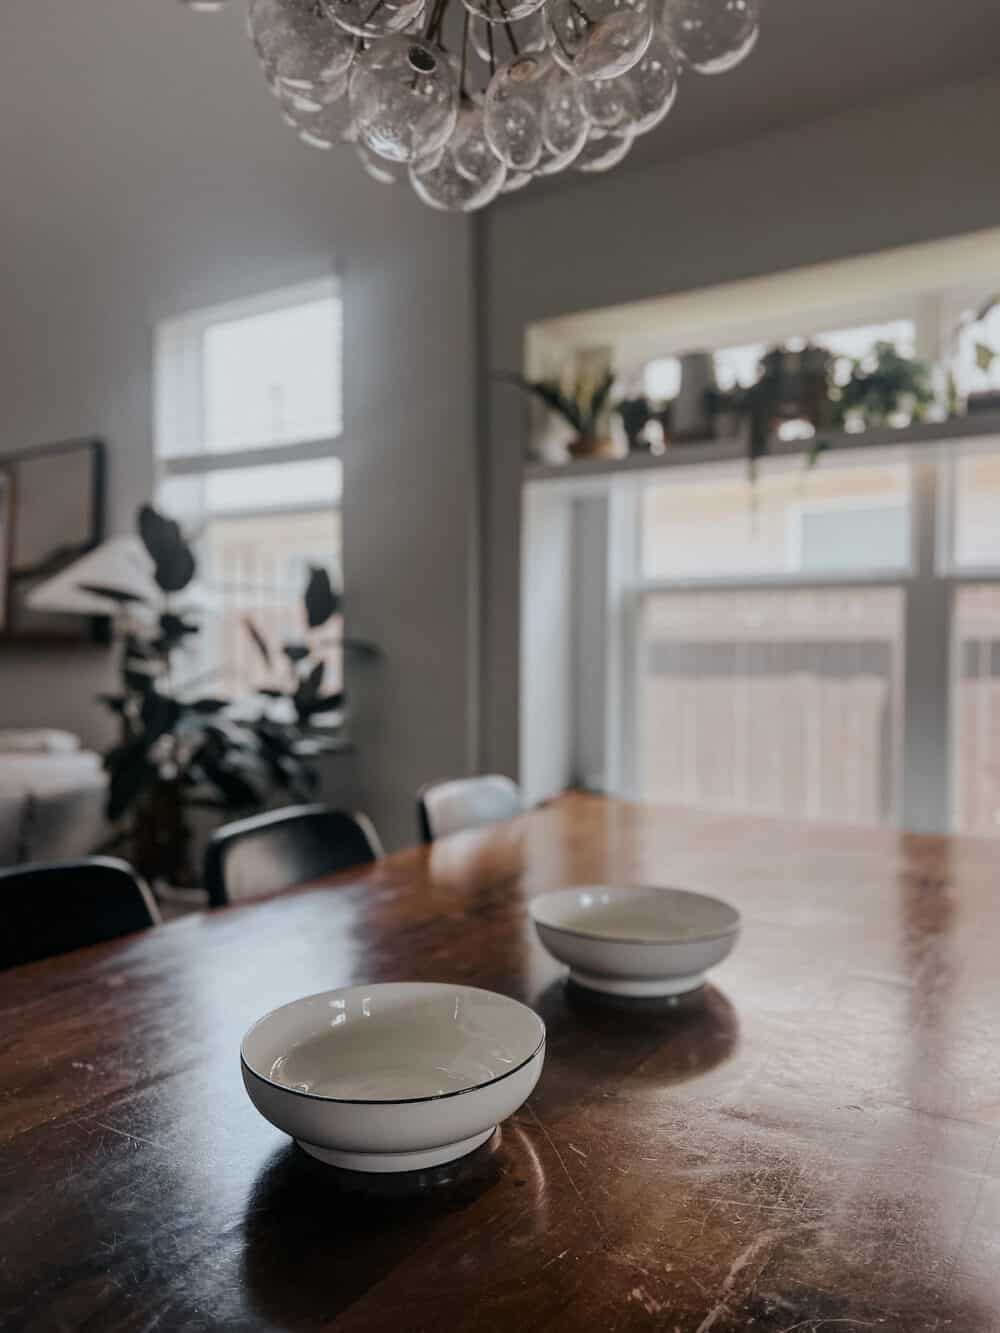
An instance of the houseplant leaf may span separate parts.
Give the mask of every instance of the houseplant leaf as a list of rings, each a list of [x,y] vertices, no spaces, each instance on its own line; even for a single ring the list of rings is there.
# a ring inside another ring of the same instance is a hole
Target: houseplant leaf
[[[109,822],[116,822],[123,817],[137,798],[155,780],[156,770],[148,757],[147,748],[144,740],[139,740],[108,754],[109,786],[106,813]]]
[[[584,429],[583,433],[591,437],[596,435],[600,417],[603,411],[615,381],[614,372],[608,371],[593,391],[588,408],[583,417]]]
[[[240,809],[258,805],[260,801],[260,795],[257,789],[240,773],[213,754],[202,754],[199,759],[199,764],[207,778],[223,796],[230,807]]]
[[[328,571],[321,566],[310,566],[308,581],[304,596],[308,627],[313,630],[320,627],[340,611],[341,599],[333,588]]]
[[[523,376],[515,373],[501,372],[495,378],[514,384],[523,391],[538,398],[548,409],[567,423],[573,431],[580,435],[585,434],[585,423],[579,405],[564,394],[556,383],[549,381],[529,381]]]
[[[188,636],[198,633],[200,628],[198,624],[184,619],[183,617],[172,612],[164,612],[160,617],[160,644],[171,648]]]
[[[325,672],[325,661],[320,659],[300,683],[293,696],[292,701],[297,715],[300,721],[307,720],[319,697]]]
[[[251,640],[254,644],[266,668],[271,669],[272,665],[272,657],[269,644],[265,637],[251,617],[247,616],[242,619],[244,627]]]
[[[143,726],[143,737],[147,748],[162,736],[172,731],[181,715],[181,707],[176,700],[160,693],[154,687],[145,692],[141,708],[141,718]]]
[[[77,585],[80,590],[96,596],[104,598],[122,605],[135,604],[146,604],[146,600],[143,596],[121,589],[99,584],[81,583]]]
[[[176,593],[186,587],[194,577],[196,566],[193,552],[183,537],[179,525],[159,513],[149,504],[140,507],[137,524],[140,537],[154,564],[154,576],[157,584],[164,593]]]
[[[141,664],[130,660],[126,662],[123,672],[123,679],[126,686],[131,691],[145,695],[155,687],[155,673]]]

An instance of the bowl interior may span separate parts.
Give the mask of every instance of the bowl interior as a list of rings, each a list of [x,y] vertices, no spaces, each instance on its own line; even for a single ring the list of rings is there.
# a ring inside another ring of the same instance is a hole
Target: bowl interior
[[[650,887],[615,887],[598,885],[561,890],[533,899],[529,907],[536,923],[549,928],[596,939],[647,944],[672,944],[711,938],[734,932],[739,926],[739,912],[719,899],[680,890]]]
[[[529,1008],[507,997],[474,988],[423,983],[400,983],[347,988],[303,998],[267,1014],[247,1033],[242,1046],[243,1060],[253,1073],[277,1086],[331,1100],[357,1102],[394,1102],[420,1100],[472,1090],[513,1072],[535,1054],[544,1039],[544,1024]]]

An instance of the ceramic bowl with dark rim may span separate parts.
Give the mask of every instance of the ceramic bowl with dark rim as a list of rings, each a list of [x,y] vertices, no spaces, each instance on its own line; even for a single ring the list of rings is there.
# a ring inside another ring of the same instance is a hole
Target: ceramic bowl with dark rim
[[[459,1158],[487,1141],[497,1126],[525,1102],[540,1077],[545,1055],[545,1024],[531,1009],[505,996],[471,987],[432,983],[385,983],[334,990],[300,999],[268,1013],[247,1032],[240,1047],[243,1078],[251,1102],[266,1119],[296,1140],[307,1153],[334,1166],[361,1171],[390,1172],[424,1169]]]
[[[702,985],[708,970],[722,961],[732,951],[740,931],[740,917],[736,909],[719,899],[681,890],[641,886],[619,887],[594,885],[570,888],[542,895],[530,902],[531,915],[542,944],[555,958],[569,966],[572,980],[588,989],[620,996],[660,997],[684,994]]]

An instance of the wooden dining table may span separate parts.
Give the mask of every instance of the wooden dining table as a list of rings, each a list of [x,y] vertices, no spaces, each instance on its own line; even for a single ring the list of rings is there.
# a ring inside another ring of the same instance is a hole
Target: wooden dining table
[[[371,867],[255,903],[210,913],[0,975],[0,1326],[5,1330],[321,1330],[414,1333],[659,1330],[663,1333],[855,1333],[979,1333],[1000,1329],[1000,891],[997,844],[639,806],[571,794],[514,822],[392,855]],[[242,1032],[266,1010],[311,991],[390,979],[443,980],[486,986],[533,1005],[548,1026],[547,1065],[529,1102],[470,1158],[432,1171],[383,1177],[341,1172],[310,1159],[255,1112],[242,1089],[238,1053]],[[673,885],[723,896],[743,913],[742,940],[703,990],[671,1002],[616,1001],[573,989],[536,939],[525,905],[532,896],[559,886],[598,882]]]

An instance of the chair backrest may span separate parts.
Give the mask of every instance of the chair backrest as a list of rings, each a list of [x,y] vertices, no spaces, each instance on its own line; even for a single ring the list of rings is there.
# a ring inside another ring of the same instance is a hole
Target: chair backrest
[[[319,804],[284,808],[228,824],[213,833],[205,853],[204,879],[211,907],[266,896],[322,876],[371,862],[383,853],[372,822],[365,816],[338,811]]]
[[[157,906],[146,884],[126,862],[111,858],[95,857],[82,860],[29,864],[0,872],[0,969],[13,967],[128,934],[160,923]]]
[[[484,775],[476,777],[451,780],[427,786],[418,794],[418,818],[423,839],[428,842],[465,829],[480,827],[510,819],[523,812],[524,806],[520,790],[512,780],[502,775]]]

